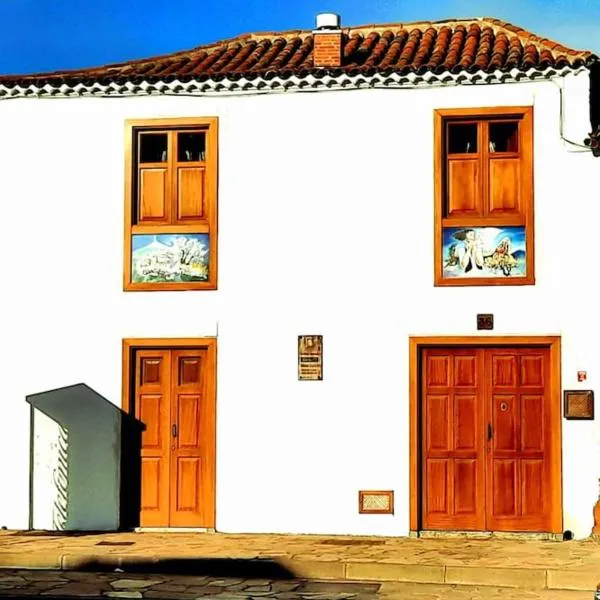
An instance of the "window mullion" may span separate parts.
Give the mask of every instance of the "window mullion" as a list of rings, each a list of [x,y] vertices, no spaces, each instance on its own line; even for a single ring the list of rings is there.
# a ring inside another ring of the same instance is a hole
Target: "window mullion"
[[[490,187],[489,174],[489,129],[485,120],[479,120],[479,127],[480,159],[481,179],[480,177],[481,186],[480,190],[481,198],[481,213],[483,217],[489,217],[489,191]]]
[[[168,169],[169,209],[170,213],[169,218],[169,222],[174,225],[177,221],[177,153],[177,132],[174,130],[169,131],[168,146]]]

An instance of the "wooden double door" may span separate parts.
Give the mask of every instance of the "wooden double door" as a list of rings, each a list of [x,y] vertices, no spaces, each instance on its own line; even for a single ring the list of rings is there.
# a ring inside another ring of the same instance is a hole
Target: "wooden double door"
[[[214,355],[208,348],[165,349],[139,349],[135,353],[135,418],[142,423],[141,444],[141,502],[140,525],[144,527],[214,527],[215,499],[215,426]]]
[[[550,350],[543,347],[450,347],[423,349],[421,376],[421,463],[422,524],[424,529],[440,530],[510,531],[551,532],[553,485],[552,455],[553,417],[555,411],[551,410],[550,377]]]

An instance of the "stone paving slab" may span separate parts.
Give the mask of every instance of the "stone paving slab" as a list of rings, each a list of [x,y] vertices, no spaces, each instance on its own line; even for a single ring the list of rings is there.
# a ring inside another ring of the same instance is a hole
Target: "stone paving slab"
[[[503,587],[442,585],[430,584],[399,583],[384,584],[380,592],[377,596],[377,600],[593,600],[593,594],[588,591],[541,590],[532,590],[510,589]]]
[[[84,598],[90,600],[106,600],[110,598],[120,598],[138,600],[321,600],[592,600],[593,596],[589,592],[557,590],[520,590],[501,587],[446,585],[406,583],[373,583],[338,581],[276,580],[247,580],[235,578],[153,575],[146,576],[123,573],[91,573],[29,570],[9,571],[0,571],[0,599],[11,598],[15,600],[31,597],[49,600],[66,600],[72,598]]]
[[[600,578],[600,543],[593,539],[567,542],[536,540],[498,539],[419,539],[404,537],[317,536],[313,535],[255,535],[195,533],[113,533],[63,534],[56,532],[12,532],[0,531],[0,568],[84,569],[100,571],[118,568],[148,572],[178,568],[184,572],[207,573],[248,578],[284,576],[311,579],[370,580],[512,587],[522,586],[566,590],[595,590]]]
[[[381,584],[353,582],[311,581],[298,579],[276,580],[186,576],[153,575],[146,576],[128,573],[77,573],[75,577],[67,571],[6,570],[0,572],[0,598],[21,598],[26,597],[51,598],[88,598],[92,600],[112,598],[175,600],[213,599],[218,600],[247,600],[251,599],[280,600],[376,600]]]

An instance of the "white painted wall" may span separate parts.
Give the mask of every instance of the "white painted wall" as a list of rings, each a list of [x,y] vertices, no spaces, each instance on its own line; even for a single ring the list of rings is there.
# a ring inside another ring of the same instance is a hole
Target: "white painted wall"
[[[29,394],[83,382],[119,407],[121,400],[121,338],[218,335],[218,414],[217,529],[227,532],[291,532],[405,535],[408,531],[408,335],[475,334],[475,314],[494,312],[497,334],[560,334],[563,340],[562,373],[564,388],[594,388],[599,380],[595,266],[600,205],[595,199],[598,163],[588,152],[572,152],[559,138],[559,92],[556,84],[547,82],[424,90],[368,90],[209,98],[164,97],[89,99],[8,100],[0,102],[0,151],[5,290],[1,315],[3,382],[0,406],[0,473],[9,494],[0,494],[0,526],[27,527]],[[536,285],[519,287],[433,288],[433,109],[438,108],[532,104],[535,108]],[[126,118],[194,116],[220,117],[219,291],[211,292],[124,293],[122,289],[123,243],[123,123]],[[600,471],[600,428],[597,422],[563,421],[564,526],[580,537],[589,534]],[[297,382],[296,346],[299,333],[324,334],[324,382]],[[565,135],[581,143],[587,132],[587,75],[568,81]],[[397,509],[394,516],[357,515],[358,489],[394,489]],[[588,382],[576,383],[576,370],[588,370]]]

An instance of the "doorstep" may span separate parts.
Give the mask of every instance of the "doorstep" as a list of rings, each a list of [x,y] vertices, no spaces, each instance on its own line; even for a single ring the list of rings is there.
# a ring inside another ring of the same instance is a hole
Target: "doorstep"
[[[564,534],[549,533],[541,532],[505,532],[483,531],[465,531],[451,530],[447,531],[435,530],[421,530],[419,531],[411,531],[409,537],[427,538],[431,539],[435,538],[444,539],[491,539],[522,540],[565,541]]]
[[[133,530],[137,533],[215,533],[215,529],[211,528],[181,528],[159,527],[137,527]]]
[[[430,584],[556,590],[595,591],[600,578],[600,542],[591,539],[565,542],[513,539],[465,539],[388,537],[247,534],[157,533],[78,533],[1,531],[0,536],[0,567],[102,571],[119,569],[129,572],[181,572],[201,574],[218,570],[222,576],[231,571],[268,577],[398,582]]]

